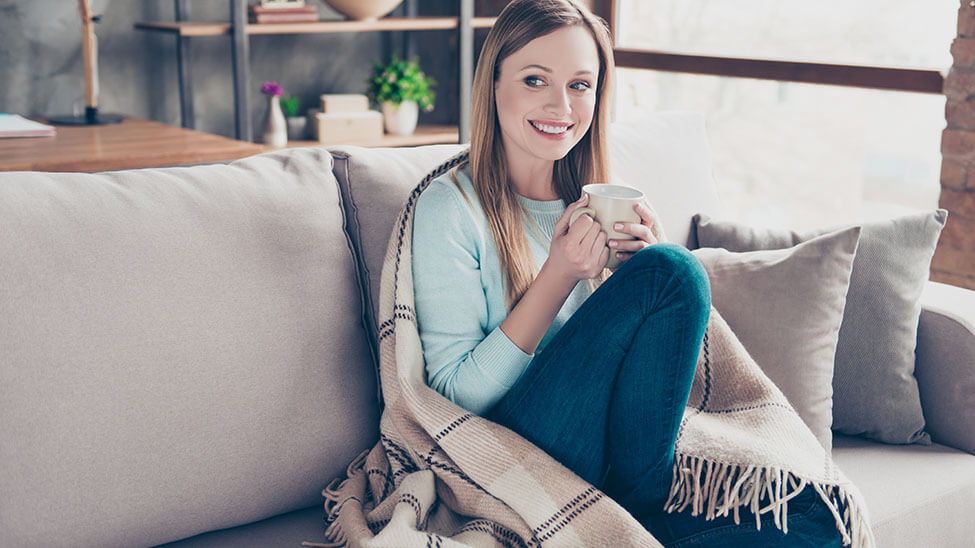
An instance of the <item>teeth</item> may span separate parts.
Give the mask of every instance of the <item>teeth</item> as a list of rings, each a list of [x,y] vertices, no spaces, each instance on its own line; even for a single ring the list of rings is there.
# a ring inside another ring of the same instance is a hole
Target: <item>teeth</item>
[[[565,132],[568,130],[568,126],[562,127],[551,126],[537,123],[535,122],[530,122],[534,127],[546,133],[555,134],[560,134]]]

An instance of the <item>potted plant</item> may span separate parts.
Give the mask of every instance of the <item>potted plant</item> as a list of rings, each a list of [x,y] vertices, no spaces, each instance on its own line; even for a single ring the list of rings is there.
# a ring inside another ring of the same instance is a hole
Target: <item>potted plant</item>
[[[307,121],[306,117],[300,115],[300,99],[296,96],[284,96],[280,101],[282,110],[286,118],[288,139],[291,140],[301,140],[305,138]]]
[[[368,95],[371,100],[379,104],[382,109],[386,131],[393,134],[404,135],[412,134],[416,126],[419,108],[429,111],[433,110],[435,95],[431,88],[436,85],[435,80],[421,71],[417,57],[410,61],[402,60],[394,53],[391,62],[386,66],[374,61],[373,73],[368,82]]]
[[[264,122],[262,134],[262,142],[275,147],[284,147],[287,143],[287,128],[285,119],[281,108],[280,99],[283,91],[280,85],[276,82],[264,82],[261,87],[261,92],[268,96],[269,103]]]

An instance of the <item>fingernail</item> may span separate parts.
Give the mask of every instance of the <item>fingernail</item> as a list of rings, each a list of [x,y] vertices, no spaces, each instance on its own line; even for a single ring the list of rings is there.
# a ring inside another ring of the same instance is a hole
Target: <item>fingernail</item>
[[[614,240],[612,240],[609,242],[609,246],[614,248],[618,246],[618,242]]]
[[[623,224],[621,223],[618,223],[614,224],[614,230],[616,230],[618,231],[623,229]]]

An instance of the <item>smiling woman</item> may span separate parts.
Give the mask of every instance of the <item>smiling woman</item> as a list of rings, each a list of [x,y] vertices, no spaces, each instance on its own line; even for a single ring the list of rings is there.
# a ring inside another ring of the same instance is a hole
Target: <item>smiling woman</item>
[[[631,204],[639,223],[613,218],[613,239],[586,213],[570,222],[574,212],[589,203],[582,185],[610,182],[606,130],[613,58],[607,26],[576,0],[514,0],[501,13],[483,45],[473,85],[471,146],[468,157],[424,187],[416,203],[412,229],[413,296],[427,384],[457,405],[513,430],[617,502],[662,541],[728,546],[839,546],[840,538],[830,505],[804,483],[788,496],[809,520],[790,522],[788,535],[769,525],[757,531],[754,518],[717,526],[701,516],[663,513],[674,475],[676,438],[688,400],[711,311],[709,279],[700,262],[684,247],[657,241],[664,236],[653,208],[643,201]]]

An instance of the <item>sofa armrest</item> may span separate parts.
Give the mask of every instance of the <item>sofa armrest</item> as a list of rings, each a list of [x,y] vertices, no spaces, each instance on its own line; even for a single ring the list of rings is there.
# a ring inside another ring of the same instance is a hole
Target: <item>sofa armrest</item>
[[[926,285],[921,299],[922,307],[918,332],[915,373],[918,383],[927,431],[935,442],[954,447],[975,455],[975,291],[930,281]]]

